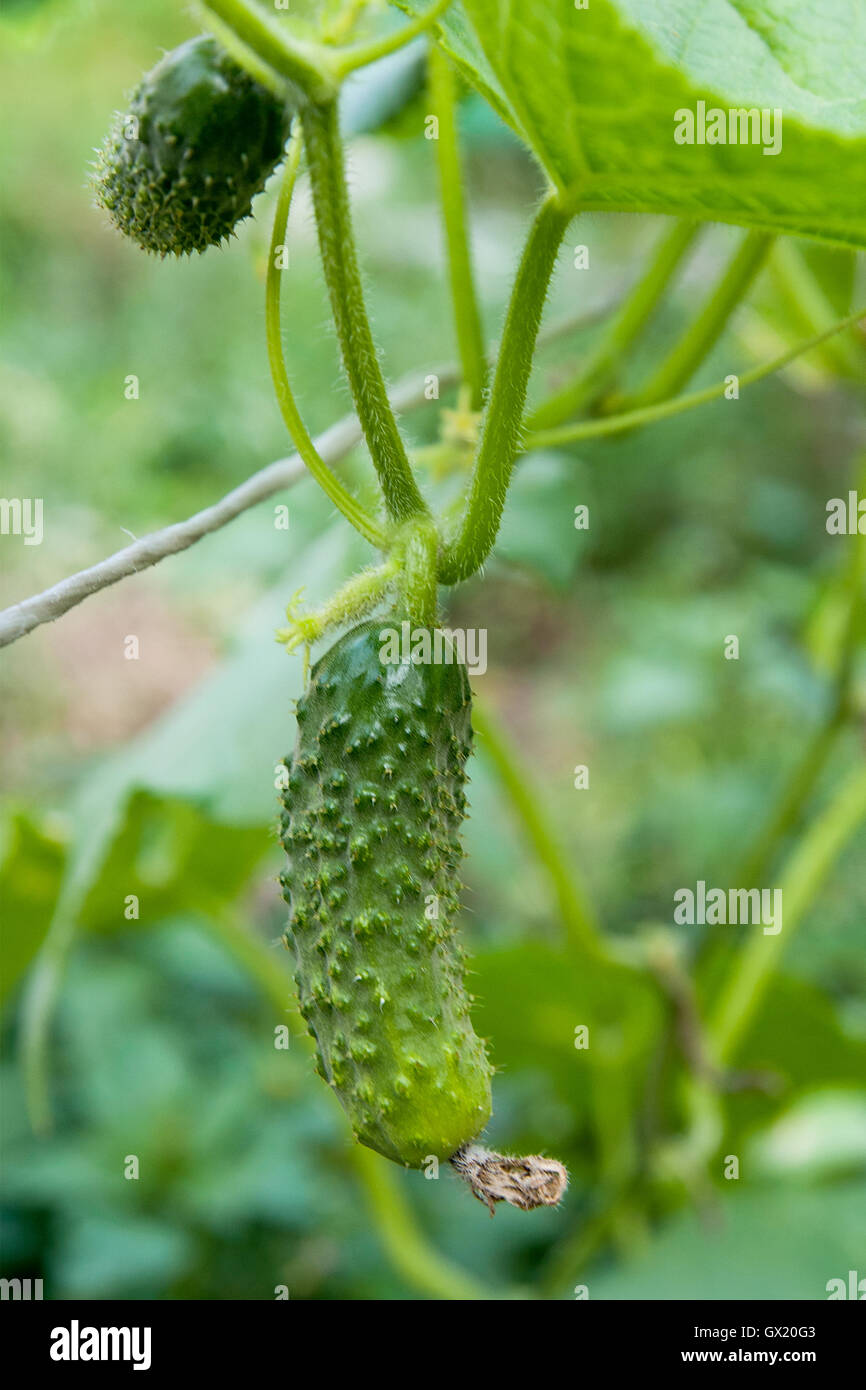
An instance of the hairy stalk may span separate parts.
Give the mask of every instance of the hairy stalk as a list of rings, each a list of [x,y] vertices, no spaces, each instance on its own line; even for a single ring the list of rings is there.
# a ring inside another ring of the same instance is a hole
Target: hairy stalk
[[[432,518],[424,518],[412,524],[405,541],[401,559],[402,598],[408,617],[413,624],[429,627],[435,626],[437,618],[437,567],[438,533]]]
[[[380,603],[389,587],[397,578],[400,568],[400,559],[395,548],[383,565],[365,568],[347,580],[323,606],[314,612],[306,614],[300,613],[300,590],[286,607],[287,626],[277,631],[274,638],[290,653],[304,645],[308,659],[310,648],[325,635],[337,627],[356,621],[370,612]]]
[[[559,391],[541,403],[526,416],[525,425],[530,430],[548,429],[572,418],[596,399],[608,386],[620,361],[641,333],[660,302],[674,275],[691,248],[698,234],[698,226],[679,221],[660,241],[644,274],[623,302],[575,379]]]
[[[557,194],[549,193],[538,209],[524,250],[512,292],[463,521],[456,538],[446,547],[440,561],[440,580],[450,584],[467,578],[482,565],[496,540],[513,467],[520,445],[521,425],[535,345],[548,288],[561,243],[573,213],[561,203]]]
[[[673,397],[689,381],[717,342],[733,311],[747,293],[772,247],[774,238],[766,233],[750,232],[744,238],[712,293],[696,317],[647,383],[627,400],[616,402],[616,409],[646,407]]]
[[[724,396],[729,389],[729,382],[727,378],[711,386],[648,406],[601,418],[587,420],[529,434],[524,441],[524,450],[548,448],[616,434],[673,417]],[[821,344],[835,334],[866,317],[866,308],[861,308],[824,331],[788,350],[773,360],[738,376],[739,390],[775,373]]]
[[[308,105],[303,112],[303,129],[307,152],[322,261],[344,365],[358,414],[383,491],[389,515],[399,521],[428,510],[415,481],[388,397],[366,310],[355,247],[338,120],[336,101],[321,105]]]
[[[296,134],[290,144],[272,231],[266,286],[266,333],[268,357],[276,396],[285,423],[296,449],[314,478],[341,513],[372,544],[383,550],[387,539],[374,520],[347,490],[320,456],[298,410],[288,378],[282,346],[280,322],[281,258],[284,253],[289,211],[301,153],[301,140]]]
[[[435,42],[429,50],[429,84],[431,107],[438,119],[438,137],[435,143],[453,311],[463,379],[469,389],[471,410],[481,410],[487,371],[486,355],[470,253],[456,117],[456,81],[451,62]]]

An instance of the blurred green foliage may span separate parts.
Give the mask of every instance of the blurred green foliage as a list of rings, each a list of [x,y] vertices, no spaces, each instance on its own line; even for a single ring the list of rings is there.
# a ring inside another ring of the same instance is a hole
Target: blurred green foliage
[[[288,495],[290,532],[277,530],[267,504],[160,568],[101,595],[8,652],[2,676],[10,773],[0,872],[4,912],[3,1273],[44,1276],[48,1298],[268,1298],[284,1283],[294,1298],[408,1298],[418,1291],[392,1264],[353,1167],[347,1133],[299,1038],[275,1049],[273,1028],[291,1016],[275,826],[274,764],[290,749],[302,668],[272,641],[286,602],[302,584],[314,604],[366,558],[356,538],[306,480]],[[675,886],[732,882],[827,704],[826,669],[837,643],[846,543],[824,533],[824,502],[854,486],[866,408],[855,368],[826,353],[744,395],[629,436],[529,458],[518,469],[499,546],[485,573],[453,594],[450,620],[487,629],[490,667],[475,688],[508,729],[609,934],[635,942],[646,923],[670,923]],[[566,948],[550,888],[482,751],[473,772],[465,918],[481,1030],[499,1069],[491,1141],[512,1151],[546,1150],[569,1163],[573,1183],[561,1211],[487,1216],[448,1175],[396,1174],[421,1228],[440,1252],[493,1287],[563,1298],[580,1282],[596,1297],[816,1297],[863,1258],[866,1173],[862,1083],[866,1074],[865,833],[851,840],[794,940],[737,1060],[738,1069],[771,1073],[772,1087],[727,1095],[718,1155],[739,1154],[742,1175],[689,1192],[644,1182],[652,1147],[683,1126],[669,1000],[652,975],[629,961],[587,963]],[[3,549],[9,603],[210,501],[288,447],[269,390],[261,307],[269,193],[231,251],[176,265],[155,263],[122,243],[90,205],[84,169],[113,109],[158,51],[188,36],[189,21],[174,3],[19,2],[5,19],[0,111],[16,133],[5,149],[2,435],[8,494],[45,497],[45,545]],[[390,375],[451,356],[432,163],[421,133],[403,121],[397,135],[361,136],[351,151],[357,223],[377,333]],[[536,176],[527,157],[478,100],[464,107],[476,253],[487,331],[495,337]],[[308,214],[296,210],[284,318],[287,365],[312,429],[322,428],[347,410]],[[51,1060],[56,1128],[34,1137],[25,1115],[19,1055],[21,982],[59,901],[78,934],[63,974]],[[593,272],[578,275],[562,257],[549,318],[604,304],[622,291],[659,231],[652,219],[590,216],[581,225]],[[702,373],[710,382],[805,332],[795,306],[769,271]],[[710,228],[628,369],[628,385],[652,368],[734,242],[730,230]],[[854,679],[861,720],[840,735],[810,804],[819,807],[862,754],[863,648]],[[542,350],[533,388],[538,396],[567,380],[597,331],[586,327]],[[808,253],[834,310],[846,313],[864,266],[846,253]],[[255,989],[238,936],[270,962],[271,997]],[[418,445],[436,441],[437,417],[430,406],[404,422]],[[588,1070],[573,1034],[585,1022],[599,1041],[598,1063]],[[123,635],[142,633],[142,660],[122,660]],[[573,790],[575,764],[591,766],[591,791]],[[726,634],[740,635],[740,661],[721,659]],[[590,505],[590,531],[574,531],[576,504]],[[137,403],[122,396],[128,372],[142,382]],[[359,488],[371,472],[361,455],[350,464]],[[123,1179],[128,1154],[140,1158],[140,1180]],[[274,1007],[284,973],[286,1018]],[[700,929],[679,929],[689,952]]]

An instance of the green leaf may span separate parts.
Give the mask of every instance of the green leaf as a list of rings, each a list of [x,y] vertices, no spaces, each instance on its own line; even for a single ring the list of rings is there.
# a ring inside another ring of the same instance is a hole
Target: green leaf
[[[633,1085],[646,1071],[665,1016],[653,981],[627,967],[574,958],[541,942],[526,942],[516,946],[480,951],[472,959],[473,983],[478,996],[477,1025],[480,1033],[490,1038],[495,1066],[513,1076],[524,1068],[536,1068],[551,1079],[557,1093],[567,1106],[578,1111],[586,1105],[589,1068],[597,1057],[614,1058],[622,1077],[630,1071]],[[577,1048],[574,1030],[583,1025],[589,1030],[590,1048]]]
[[[195,909],[233,900],[246,884],[255,865],[269,849],[271,842],[260,826],[230,826],[214,822],[186,801],[163,797],[138,789],[130,796],[94,882],[81,905],[78,924],[90,930],[106,932],[129,926],[131,920],[141,927],[156,925],[162,918],[185,906]],[[128,919],[125,908],[131,895],[137,899],[136,917]]]
[[[35,823],[23,813],[14,813],[3,829],[3,844],[0,856],[0,900],[4,917],[2,963],[0,975],[0,1003],[6,999],[26,970],[44,940],[58,891],[64,858],[64,847],[45,827]]]
[[[866,245],[866,206],[862,194],[862,171],[866,157],[866,104],[861,77],[866,64],[866,11],[843,0],[778,0],[772,5],[737,0],[593,0],[585,10],[567,0],[463,0],[449,9],[440,25],[442,41],[466,75],[532,149],[551,181],[582,208],[670,213],[695,219],[713,219],[860,246]],[[673,138],[677,111],[694,110],[699,99],[710,108],[782,111],[782,145],[777,155],[765,155],[761,144],[677,144]],[[428,0],[400,0],[414,15]]]

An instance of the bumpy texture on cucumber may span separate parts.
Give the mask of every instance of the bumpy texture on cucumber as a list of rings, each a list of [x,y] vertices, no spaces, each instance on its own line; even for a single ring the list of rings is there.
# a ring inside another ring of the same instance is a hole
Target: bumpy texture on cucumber
[[[106,208],[117,227],[144,249],[165,256],[187,254],[221,242],[251,210],[252,198],[258,193],[281,158],[292,114],[279,99],[245,72],[210,36],[192,39],[170,52],[142,79],[125,114],[118,115],[97,160],[95,186],[97,201]]]
[[[359,1141],[400,1163],[418,1167],[429,1154],[445,1160],[478,1134],[490,1116],[490,1068],[482,1042],[473,1031],[464,984],[463,954],[455,934],[466,762],[471,749],[471,696],[466,669],[460,665],[382,665],[379,655],[382,620],[373,620],[348,631],[318,662],[297,708],[298,738],[283,799],[281,835],[290,862],[280,881],[291,910],[287,940],[295,950],[300,1010],[318,1047],[318,1070],[338,1095]]]

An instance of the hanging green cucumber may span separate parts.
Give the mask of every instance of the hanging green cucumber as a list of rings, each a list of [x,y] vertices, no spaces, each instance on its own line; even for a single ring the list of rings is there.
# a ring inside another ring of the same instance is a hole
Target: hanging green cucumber
[[[368,621],[347,632],[318,662],[297,708],[298,739],[283,800],[282,836],[290,864],[281,881],[291,909],[289,937],[295,951],[301,1012],[318,1047],[320,1073],[336,1092],[360,1141],[398,1162],[418,1167],[430,1154],[444,1160],[479,1133],[490,1116],[490,1068],[483,1045],[473,1031],[463,979],[463,954],[455,934],[466,762],[471,749],[470,692],[466,669],[459,664],[383,664],[380,657],[382,621]]]
[[[525,1209],[558,1202],[568,1179],[562,1164],[537,1156],[515,1159],[489,1152],[475,1142],[491,1114],[490,1067],[484,1046],[473,1030],[464,979],[463,952],[456,935],[466,763],[471,751],[471,691],[463,664],[384,664],[380,658],[383,620],[371,620],[350,629],[318,662],[297,708],[298,736],[282,804],[281,835],[290,862],[280,881],[291,912],[287,940],[295,954],[300,1010],[317,1045],[319,1074],[334,1088],[359,1141],[401,1164],[418,1167],[431,1157],[448,1160],[490,1210],[502,1199]]]
[[[94,180],[96,197],[117,227],[144,249],[163,256],[200,252],[223,241],[251,210],[251,203],[281,159],[293,115],[284,102],[248,74],[212,37],[200,36],[170,51],[140,82],[125,114],[119,114],[98,156]]]

